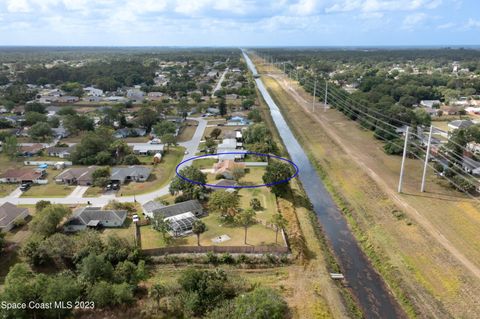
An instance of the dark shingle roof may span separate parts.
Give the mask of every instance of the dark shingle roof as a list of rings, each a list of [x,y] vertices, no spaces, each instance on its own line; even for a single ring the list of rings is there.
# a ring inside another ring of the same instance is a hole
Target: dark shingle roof
[[[151,173],[151,168],[146,167],[142,166],[130,166],[128,167],[113,167],[111,173],[111,180],[117,180],[124,181],[127,177],[131,177],[140,178],[138,177],[147,178]]]
[[[148,212],[153,212],[158,209],[165,207],[166,206],[156,201],[152,201],[154,200],[146,202],[143,206],[144,210]]]
[[[7,202],[6,202],[0,206],[0,228],[5,227],[7,226],[17,218],[20,214],[24,213],[27,208],[21,208],[11,203]]]
[[[91,225],[92,222],[101,223],[107,222],[111,223],[116,222],[123,224],[127,216],[127,211],[102,210],[98,207],[82,207],[75,210],[71,219],[68,221],[66,225]]]
[[[167,206],[157,209],[152,212],[155,214],[161,214],[166,218],[181,214],[188,212],[192,212],[200,210],[204,211],[202,206],[198,200],[189,200],[189,201],[178,203],[173,205]]]

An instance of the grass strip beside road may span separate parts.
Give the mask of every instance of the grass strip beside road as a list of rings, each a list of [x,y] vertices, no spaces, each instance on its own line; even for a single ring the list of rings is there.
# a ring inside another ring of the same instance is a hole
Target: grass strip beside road
[[[467,275],[459,271],[459,265],[453,261],[445,250],[432,240],[422,228],[412,223],[377,186],[320,128],[280,86],[271,79],[264,80],[272,96],[284,113],[289,114],[285,118],[321,174],[326,178],[326,183],[332,193],[342,194],[342,197],[336,196],[337,203],[343,210],[358,240],[378,271],[379,271],[411,317],[420,311],[419,316],[437,314],[452,313],[469,317],[474,313],[468,306],[472,301],[472,297],[464,294],[463,298],[458,296],[462,287],[471,291],[478,290],[478,282],[472,280],[467,283],[460,278]],[[408,259],[404,256],[421,256],[425,257]],[[424,247],[432,247],[427,252]],[[411,296],[408,301],[404,296]],[[434,272],[433,278],[428,276]],[[413,304],[412,299],[418,302]],[[349,128],[349,133],[354,129]],[[345,120],[346,124],[352,124]],[[340,201],[339,197],[346,201]]]

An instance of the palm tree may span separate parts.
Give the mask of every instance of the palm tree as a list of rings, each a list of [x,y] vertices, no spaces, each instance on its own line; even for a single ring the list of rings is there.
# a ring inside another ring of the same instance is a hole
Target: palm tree
[[[206,231],[206,226],[204,222],[200,220],[197,220],[193,223],[192,232],[197,235],[197,245],[200,246],[200,235]]]
[[[244,235],[244,244],[247,244],[247,232],[248,226],[254,222],[256,213],[252,208],[248,208],[237,214],[235,217],[236,222],[244,227],[245,234]]]
[[[149,292],[150,296],[151,297],[156,300],[157,306],[158,308],[159,306],[161,297],[164,295],[165,291],[165,289],[163,285],[156,283],[158,284],[155,284],[151,287]]]
[[[285,228],[288,223],[286,219],[284,218],[282,214],[278,213],[274,214],[271,220],[271,223],[275,226],[276,234],[276,245],[278,242],[278,234],[279,230]]]
[[[158,231],[162,233],[162,237],[165,243],[166,243],[167,239],[167,235],[169,230],[170,230],[170,224],[169,220],[166,220],[162,214],[159,214],[155,215],[153,228]]]

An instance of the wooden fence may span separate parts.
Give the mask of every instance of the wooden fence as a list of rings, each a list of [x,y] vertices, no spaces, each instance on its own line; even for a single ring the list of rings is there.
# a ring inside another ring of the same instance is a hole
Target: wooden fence
[[[176,247],[165,247],[149,249],[143,249],[142,252],[149,256],[159,256],[167,254],[195,253],[206,253],[210,252],[215,253],[224,253],[247,254],[284,254],[289,253],[288,247],[284,246],[216,246],[178,246]]]

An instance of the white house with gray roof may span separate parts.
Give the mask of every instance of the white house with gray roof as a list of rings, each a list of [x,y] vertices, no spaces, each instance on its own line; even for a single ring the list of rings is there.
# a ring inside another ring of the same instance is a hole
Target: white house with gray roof
[[[81,207],[76,209],[73,213],[72,217],[65,223],[64,228],[64,232],[74,232],[84,230],[87,228],[96,228],[103,227],[107,228],[116,227],[121,227],[124,223],[127,216],[127,211],[121,210],[117,211],[111,210],[103,210],[99,207]]]
[[[204,215],[204,211],[202,206],[198,200],[190,200],[184,202],[178,203],[171,205],[162,207],[152,210],[152,217],[155,217],[155,215],[160,214],[165,218],[173,217],[174,216],[183,214],[189,212],[193,214],[194,216],[199,217]]]
[[[139,143],[138,143],[133,145],[133,151],[135,154],[142,155],[152,155],[158,153],[162,154],[164,150],[164,145],[162,144]]]
[[[166,206],[162,204],[157,201],[151,200],[153,201],[149,201],[142,205],[143,211],[145,216],[152,218],[155,211],[161,208],[165,207]]]
[[[111,181],[115,181],[119,182],[123,184],[130,181],[142,182],[146,181],[149,177],[151,173],[151,168],[141,166],[133,165],[135,166],[123,167],[113,167],[111,170],[111,178],[110,176]]]

